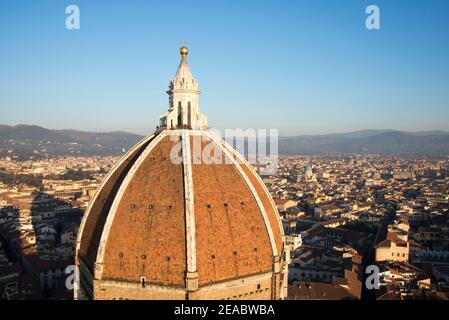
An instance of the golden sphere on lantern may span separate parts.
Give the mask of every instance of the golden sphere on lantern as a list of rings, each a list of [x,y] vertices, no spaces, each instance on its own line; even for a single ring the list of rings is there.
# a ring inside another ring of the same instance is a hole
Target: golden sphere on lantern
[[[180,48],[180,53],[183,58],[185,58],[187,56],[188,52],[188,48],[184,46]]]

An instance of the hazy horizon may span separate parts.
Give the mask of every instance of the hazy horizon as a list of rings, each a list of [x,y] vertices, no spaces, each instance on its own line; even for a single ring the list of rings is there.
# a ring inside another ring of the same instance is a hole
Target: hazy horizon
[[[374,131],[385,132],[389,131],[407,133],[415,134],[422,133],[443,132],[441,133],[449,134],[449,130],[443,130],[433,129],[414,131],[401,130],[392,128],[379,128],[381,129],[365,128],[367,129],[362,129],[347,131],[332,132],[318,133],[301,133],[290,135],[280,133],[280,137],[307,136],[314,136],[335,135],[355,133],[361,132]],[[155,128],[146,130],[139,131],[121,130],[123,129],[112,128],[101,130],[86,130],[78,128],[62,128],[52,128],[37,124],[28,124],[22,123],[12,124],[0,123],[0,127],[4,125],[12,127],[19,126],[35,126],[50,130],[70,130],[86,132],[95,133],[103,133],[122,132],[134,134],[139,135],[147,135],[153,133]],[[267,129],[265,128],[210,128],[219,130],[223,132],[227,129],[255,129],[253,130],[262,129]]]

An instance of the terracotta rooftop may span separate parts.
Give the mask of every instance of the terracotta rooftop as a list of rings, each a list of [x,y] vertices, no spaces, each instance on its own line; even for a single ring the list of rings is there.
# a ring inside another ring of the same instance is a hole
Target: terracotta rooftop
[[[331,283],[309,282],[304,281],[300,281],[288,286],[288,299],[291,300],[355,300],[356,298],[350,293],[339,285]]]

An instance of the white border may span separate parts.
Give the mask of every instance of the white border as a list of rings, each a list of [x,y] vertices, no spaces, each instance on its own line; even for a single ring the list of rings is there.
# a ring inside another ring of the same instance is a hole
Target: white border
[[[187,272],[196,272],[196,233],[195,224],[194,201],[191,154],[190,141],[190,134],[187,130],[183,130],[181,134],[182,136],[182,157],[184,173],[185,208],[186,239],[187,257]]]

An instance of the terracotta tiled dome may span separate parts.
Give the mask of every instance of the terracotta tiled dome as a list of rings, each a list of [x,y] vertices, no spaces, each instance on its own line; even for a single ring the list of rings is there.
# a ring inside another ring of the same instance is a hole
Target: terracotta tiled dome
[[[80,269],[80,289],[77,293],[77,298],[109,299],[217,299],[256,298],[277,299],[282,297],[286,283],[282,225],[273,201],[259,176],[241,156],[221,139],[203,128],[196,129],[184,126],[174,130],[163,127],[154,134],[144,139],[127,153],[104,180],[86,213],[81,226],[77,244],[77,264]]]

